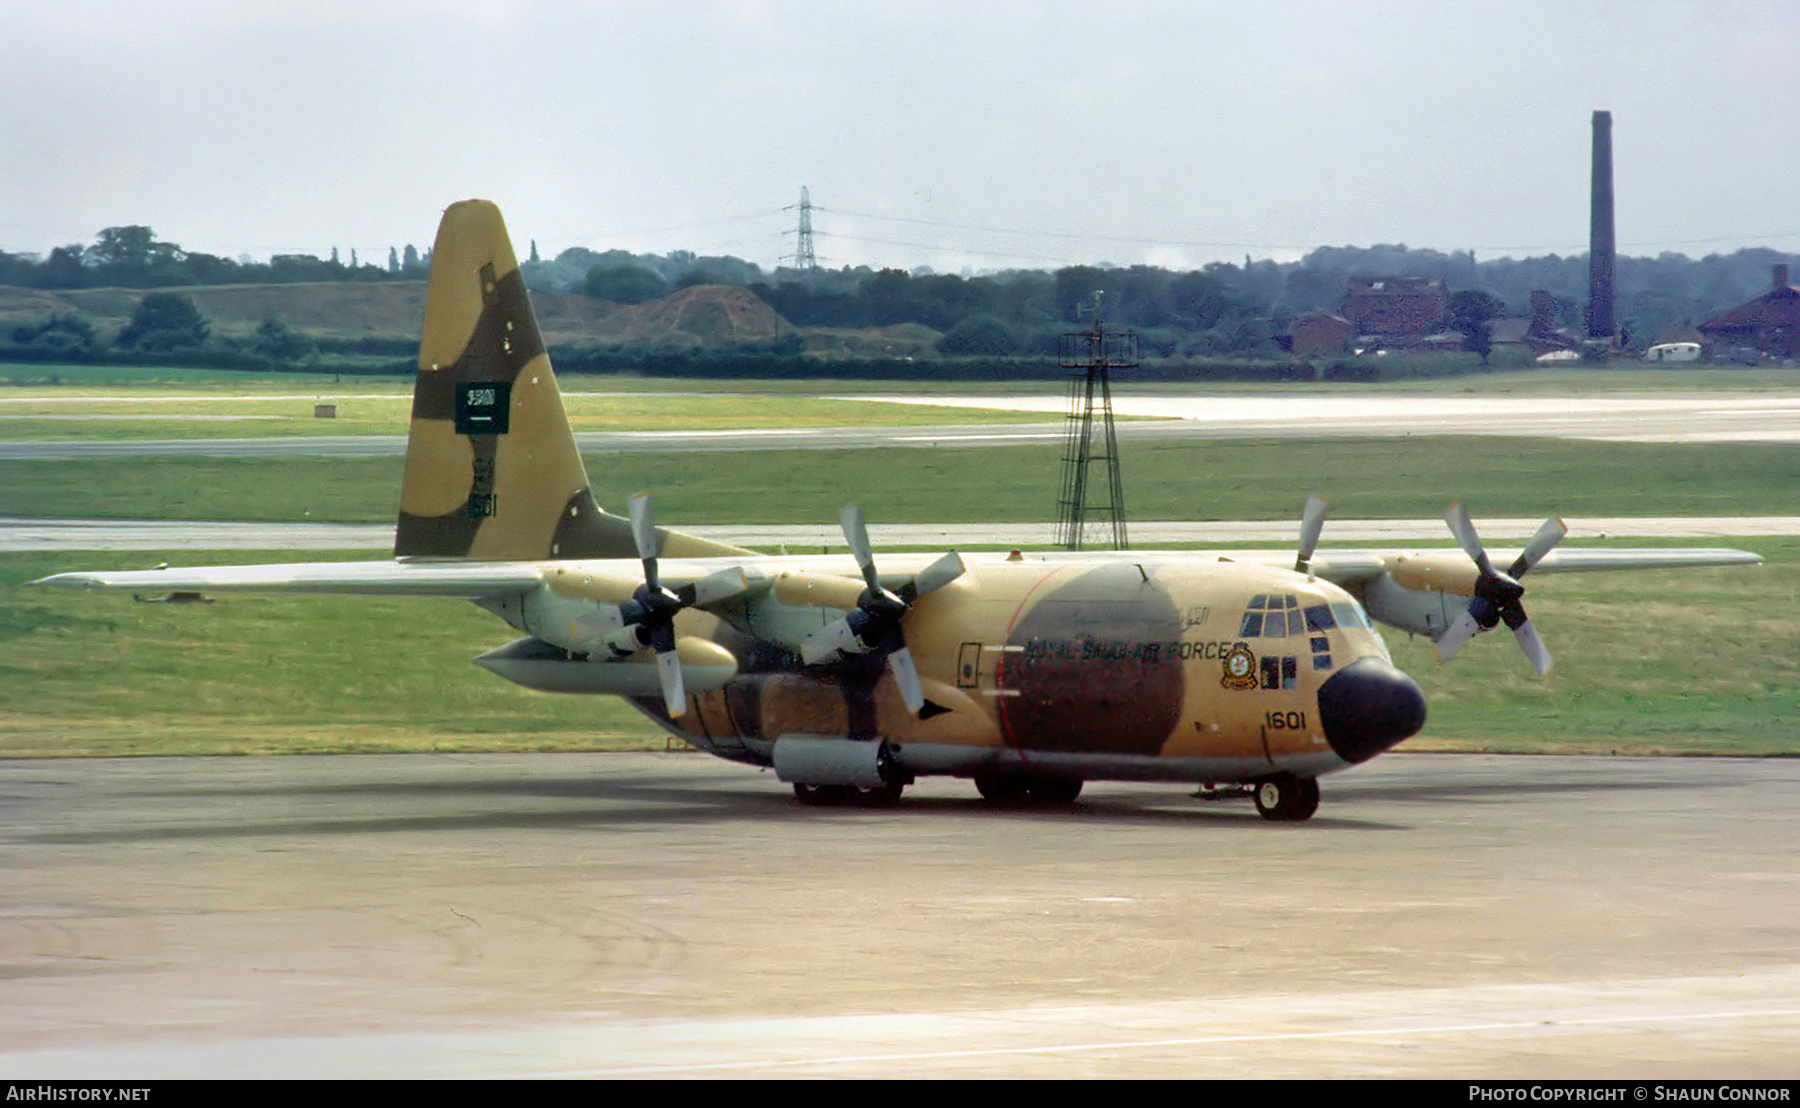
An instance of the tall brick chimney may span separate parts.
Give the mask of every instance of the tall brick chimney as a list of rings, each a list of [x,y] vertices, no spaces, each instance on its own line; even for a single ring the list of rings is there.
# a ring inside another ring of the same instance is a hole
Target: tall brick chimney
[[[1616,333],[1614,310],[1615,240],[1611,124],[1610,111],[1597,111],[1592,116],[1591,210],[1590,217],[1590,294],[1587,315],[1587,335],[1590,340],[1614,341]]]
[[[1789,280],[1789,266],[1785,263],[1775,263],[1773,267],[1773,291],[1781,291],[1790,287]]]

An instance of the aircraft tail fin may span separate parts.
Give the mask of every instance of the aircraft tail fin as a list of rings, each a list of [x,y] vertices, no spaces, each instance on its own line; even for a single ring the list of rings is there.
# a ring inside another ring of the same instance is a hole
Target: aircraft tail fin
[[[494,561],[638,557],[628,520],[602,512],[592,492],[501,214],[491,201],[470,200],[451,205],[443,215],[432,254],[394,552],[395,557],[462,558]],[[701,556],[745,553],[737,548],[659,530],[664,556]]]

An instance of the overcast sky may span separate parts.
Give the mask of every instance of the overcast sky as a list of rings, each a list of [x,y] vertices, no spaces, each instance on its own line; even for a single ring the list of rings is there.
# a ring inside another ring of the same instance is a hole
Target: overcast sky
[[[1800,100],[1800,6],[1793,1],[1394,0],[1011,2],[1007,0],[663,0],[635,2],[340,0],[0,0],[0,250],[29,253],[91,240],[102,227],[143,223],[184,248],[232,256],[339,251],[384,264],[389,246],[429,245],[442,207],[470,195],[499,202],[518,246],[730,253],[767,266],[794,250],[797,194],[808,185],[822,262],[963,270],[1110,262],[1185,267],[1248,255],[1291,260],[1313,246],[1397,243],[1494,256],[1586,252],[1590,112],[1613,111],[1620,250],[1630,254],[1729,252],[1745,245],[1800,251],[1800,143],[1791,111]]]

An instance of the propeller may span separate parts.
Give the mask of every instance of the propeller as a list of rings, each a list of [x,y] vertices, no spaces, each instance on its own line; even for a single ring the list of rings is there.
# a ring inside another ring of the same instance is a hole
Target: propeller
[[[1503,620],[1512,631],[1521,648],[1540,676],[1546,674],[1554,662],[1520,603],[1525,590],[1519,579],[1546,556],[1568,531],[1565,524],[1553,515],[1543,523],[1505,574],[1495,569],[1465,508],[1460,502],[1453,504],[1444,517],[1458,543],[1475,563],[1479,574],[1469,607],[1453,621],[1436,645],[1440,662],[1447,661],[1476,634],[1491,629]]]
[[[742,571],[733,568],[672,590],[660,583],[657,556],[657,538],[648,495],[640,492],[629,499],[629,511],[633,540],[643,565],[644,581],[618,608],[619,628],[603,638],[604,646],[620,658],[646,648],[654,650],[666,709],[671,717],[685,714],[686,695],[680,654],[682,650],[713,665],[724,648],[709,651],[702,648],[715,645],[686,640],[678,644],[673,625],[674,616],[686,607],[712,602],[745,590]]]
[[[965,568],[959,556],[953,551],[931,564],[894,592],[880,583],[860,506],[851,504],[839,510],[841,527],[866,585],[855,601],[855,607],[841,619],[808,637],[801,645],[802,659],[808,664],[823,664],[837,657],[876,652],[884,656],[905,704],[916,715],[924,705],[924,698],[916,667],[901,630],[901,620],[918,598],[945,586],[962,574]],[[832,590],[822,588],[820,599],[826,600]]]
[[[1321,534],[1327,511],[1327,502],[1313,494],[1308,498],[1303,512],[1296,563],[1295,573],[1310,574],[1310,562]]]

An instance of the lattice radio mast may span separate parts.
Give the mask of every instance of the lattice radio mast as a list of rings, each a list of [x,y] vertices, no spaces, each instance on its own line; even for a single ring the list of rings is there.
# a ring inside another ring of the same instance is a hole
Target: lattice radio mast
[[[1093,309],[1078,308],[1078,316],[1092,310],[1093,328],[1059,336],[1059,365],[1078,371],[1071,376],[1065,440],[1063,477],[1057,543],[1069,550],[1079,550],[1096,529],[1101,539],[1109,525],[1113,549],[1128,548],[1122,481],[1108,375],[1111,370],[1138,366],[1138,339],[1135,333],[1105,330],[1100,309],[1100,293],[1096,293]],[[1107,470],[1103,495],[1090,500],[1090,469],[1097,462]]]
[[[814,246],[814,236],[811,219],[813,208],[807,188],[802,185],[799,204],[785,207],[783,211],[799,209],[797,232],[787,232],[797,234],[797,244],[795,254],[783,257],[792,259],[795,268],[807,271],[815,271],[819,268]]]

